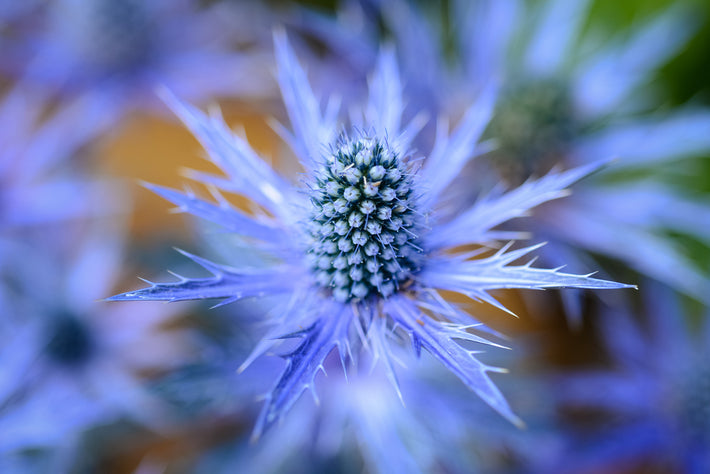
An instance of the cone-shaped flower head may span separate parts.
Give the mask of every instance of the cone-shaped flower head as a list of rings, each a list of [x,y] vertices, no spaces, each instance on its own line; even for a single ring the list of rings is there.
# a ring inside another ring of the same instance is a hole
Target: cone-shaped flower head
[[[417,244],[416,221],[416,206],[412,193],[412,183],[401,157],[384,142],[362,136],[354,140],[343,141],[327,158],[326,164],[318,170],[312,196],[313,212],[310,218],[312,243],[310,254],[317,282],[323,287],[332,288],[333,296],[337,301],[363,300],[370,296],[388,297],[408,279],[417,268],[417,252],[421,251]]]
[[[243,366],[291,337],[301,340],[287,355],[283,374],[267,398],[255,434],[276,422],[307,388],[315,393],[314,378],[336,346],[344,366],[357,356],[357,348],[369,349],[374,360],[382,362],[388,378],[397,386],[390,346],[391,338],[410,337],[417,355],[423,347],[508,420],[520,423],[486,373],[501,370],[478,361],[473,351],[456,341],[497,345],[482,335],[489,331],[443,297],[439,290],[451,291],[504,308],[488,292],[493,289],[518,288],[540,289],[556,287],[621,288],[625,285],[523,264],[512,265],[539,246],[511,250],[511,245],[496,245],[497,239],[514,239],[520,234],[493,230],[498,224],[522,215],[542,202],[564,196],[568,186],[598,168],[599,164],[548,175],[504,194],[491,195],[454,216],[441,197],[467,161],[486,148],[476,145],[493,109],[494,93],[489,87],[471,107],[451,135],[441,121],[436,144],[424,161],[411,159],[410,144],[423,124],[418,118],[401,127],[403,102],[397,65],[392,51],[385,50],[371,79],[369,100],[361,110],[352,113],[352,132],[343,134],[345,126],[337,121],[338,103],[331,100],[323,114],[304,72],[282,33],[275,37],[277,75],[294,133],[277,124],[276,129],[293,149],[306,172],[305,185],[293,185],[270,168],[243,139],[232,134],[219,117],[209,117],[167,95],[168,102],[207,149],[210,160],[222,168],[229,179],[200,173],[193,176],[212,187],[243,195],[255,203],[257,211],[249,214],[231,205],[215,190],[216,204],[166,188],[150,187],[182,210],[211,221],[249,241],[255,254],[269,255],[258,268],[222,266],[193,255],[188,256],[213,274],[206,278],[186,278],[115,296],[111,300],[178,300],[222,298],[223,304],[244,298],[269,296],[275,307],[265,315],[270,328]],[[475,253],[455,251],[463,245],[474,245],[484,249]],[[498,252],[485,254],[486,245],[502,247]]]

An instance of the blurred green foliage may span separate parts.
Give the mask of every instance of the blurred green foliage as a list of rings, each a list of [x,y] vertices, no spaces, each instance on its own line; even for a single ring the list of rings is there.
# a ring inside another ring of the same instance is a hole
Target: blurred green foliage
[[[690,5],[697,13],[696,20],[700,22],[697,31],[684,51],[665,66],[661,71],[659,79],[662,88],[670,104],[677,105],[693,99],[710,105],[710,3],[706,0],[595,0],[590,15],[590,22],[607,25],[609,29],[618,31],[651,14],[674,4]],[[656,45],[649,44],[650,49]]]

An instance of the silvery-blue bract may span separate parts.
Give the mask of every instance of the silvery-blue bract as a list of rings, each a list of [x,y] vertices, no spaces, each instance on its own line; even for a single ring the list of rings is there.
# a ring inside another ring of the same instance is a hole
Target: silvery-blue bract
[[[629,286],[532,266],[532,262],[514,265],[541,245],[515,249],[496,242],[516,238],[519,233],[494,230],[497,225],[525,214],[532,206],[567,195],[567,187],[601,166],[593,164],[532,180],[506,193],[487,196],[451,218],[445,215],[442,196],[464,165],[481,150],[477,142],[491,115],[495,95],[492,89],[485,90],[450,134],[441,120],[435,145],[422,162],[410,152],[410,145],[422,123],[418,118],[402,125],[403,98],[397,65],[392,50],[383,50],[371,79],[369,101],[359,110],[352,110],[353,126],[348,131],[338,119],[338,102],[330,99],[324,113],[283,33],[275,34],[278,79],[293,131],[277,124],[276,129],[293,150],[305,171],[304,184],[294,185],[269,166],[244,139],[233,134],[219,116],[208,116],[167,94],[166,99],[204,146],[211,160],[225,172],[226,178],[205,174],[193,175],[213,189],[217,204],[166,188],[149,186],[184,211],[213,222],[251,242],[253,252],[264,256],[264,265],[257,267],[228,267],[185,253],[213,275],[205,278],[186,278],[170,283],[152,283],[149,287],[115,296],[111,300],[180,300],[223,298],[223,304],[246,298],[270,297],[274,305],[263,315],[270,327],[242,367],[291,338],[300,342],[285,356],[286,368],[268,396],[255,429],[256,436],[280,419],[306,388],[315,392],[314,379],[329,354],[336,348],[344,366],[364,349],[383,364],[387,377],[397,386],[389,340],[395,333],[409,338],[416,353],[427,350],[492,407],[515,424],[521,423],[487,374],[504,370],[481,363],[467,343],[495,345],[488,330],[455,304],[446,300],[444,292],[454,292],[504,308],[489,292],[506,288],[625,288]],[[230,205],[215,189],[242,195],[254,204],[250,213]]]

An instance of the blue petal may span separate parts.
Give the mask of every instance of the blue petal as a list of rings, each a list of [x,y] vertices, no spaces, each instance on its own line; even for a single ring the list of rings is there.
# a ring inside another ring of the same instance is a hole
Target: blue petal
[[[438,123],[436,141],[433,149],[425,162],[420,174],[420,178],[427,187],[425,207],[430,207],[435,203],[438,197],[456,176],[458,176],[465,164],[482,150],[477,144],[492,115],[496,96],[496,91],[494,87],[487,87],[482,92],[478,99],[467,111],[461,122],[449,137],[448,126],[443,122]]]
[[[587,250],[611,256],[625,262],[637,271],[653,277],[701,301],[710,302],[710,280],[671,242],[667,239],[651,233],[646,229],[635,226],[616,218],[611,211],[590,209],[586,202],[579,202],[575,200],[539,216],[540,220],[546,225],[548,230],[558,238]]]
[[[538,245],[507,252],[507,245],[491,257],[474,260],[466,260],[448,257],[430,261],[427,267],[416,277],[424,286],[434,288],[459,292],[472,298],[490,303],[503,310],[509,311],[488,294],[490,290],[511,288],[528,289],[567,288],[610,289],[634,288],[634,286],[592,278],[588,275],[564,274],[556,269],[547,269],[535,268],[531,266],[534,260],[524,265],[514,266],[510,264],[540,247],[539,243]]]
[[[162,96],[165,101],[181,119],[208,152],[210,159],[229,176],[233,189],[268,209],[274,215],[281,216],[285,214],[287,205],[293,197],[288,195],[292,186],[282,178],[265,162],[258,155],[245,140],[232,133],[221,117],[209,117],[197,109],[181,102],[168,91],[163,89]]]
[[[649,80],[652,73],[682,48],[691,37],[699,24],[696,12],[681,2],[676,2],[639,27],[629,38],[602,50],[586,64],[576,68],[574,91],[582,113],[592,119],[614,112],[638,86]]]
[[[592,212],[633,226],[650,233],[661,230],[666,230],[689,235],[710,245],[710,228],[707,224],[710,220],[710,200],[687,197],[680,191],[660,183],[639,181],[612,187],[597,186],[593,189],[589,187],[583,191],[576,194],[571,202],[585,203],[589,210],[580,209],[576,212]]]
[[[393,48],[384,48],[380,53],[375,71],[370,82],[368,103],[365,112],[365,119],[368,126],[373,127],[379,136],[395,135],[399,132],[402,110],[402,98],[401,81]]]
[[[614,167],[623,167],[644,166],[691,157],[703,156],[710,152],[710,114],[707,110],[688,107],[674,113],[661,117],[637,118],[632,120],[614,124],[601,131],[588,135],[576,145],[572,158],[579,163],[588,163],[605,156],[618,156],[619,160]]]
[[[459,0],[454,2],[454,20],[457,32],[457,37],[465,64],[465,75],[466,87],[475,87],[477,82],[483,85],[497,76],[506,65],[506,52],[515,33],[523,10],[520,2],[516,0],[500,0],[484,2],[471,2],[467,0]]]
[[[274,44],[277,63],[277,77],[287,111],[294,131],[294,135],[284,137],[290,143],[304,166],[308,170],[312,170],[319,161],[325,146],[333,142],[336,132],[335,124],[323,117],[319,104],[308,82],[306,74],[294,54],[283,31],[275,31],[274,36]],[[281,133],[288,133],[282,128]]]
[[[542,19],[537,26],[536,31],[532,37],[526,53],[526,62],[528,69],[538,75],[546,76],[559,74],[564,61],[567,57],[579,34],[581,26],[586,18],[585,14],[591,3],[589,0],[579,0],[575,1],[563,0],[552,0],[545,3]]]

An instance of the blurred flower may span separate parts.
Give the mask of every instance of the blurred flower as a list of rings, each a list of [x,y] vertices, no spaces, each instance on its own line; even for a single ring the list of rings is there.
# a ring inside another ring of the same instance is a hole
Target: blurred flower
[[[0,141],[3,151],[0,162],[0,368],[0,469],[4,472],[66,472],[78,459],[81,437],[94,428],[127,418],[158,428],[168,423],[160,419],[156,401],[144,393],[139,379],[149,371],[162,371],[181,361],[178,343],[186,342],[179,332],[169,335],[157,333],[160,325],[175,313],[167,308],[145,307],[139,314],[134,308],[98,306],[96,300],[114,287],[123,241],[123,214],[130,203],[115,182],[92,175],[87,148],[105,124],[100,106],[80,100],[49,106],[45,92],[24,84],[14,86],[0,104]]]
[[[470,349],[456,342],[497,345],[490,337],[491,330],[477,324],[473,317],[445,300],[440,291],[451,291],[504,308],[488,291],[504,288],[628,288],[621,284],[514,263],[540,246],[511,250],[509,245],[480,259],[486,248],[464,251],[461,246],[494,244],[498,238],[515,238],[519,233],[491,231],[500,223],[519,216],[532,207],[565,194],[565,188],[597,168],[599,164],[548,175],[505,194],[490,196],[449,219],[440,196],[470,157],[481,151],[476,143],[489,118],[493,103],[493,92],[488,90],[468,111],[460,126],[451,135],[440,129],[436,145],[420,168],[406,150],[421,124],[416,120],[401,128],[402,99],[399,75],[392,51],[382,52],[370,88],[370,96],[360,118],[353,112],[353,132],[336,137],[342,126],[337,121],[338,104],[331,99],[324,114],[283,34],[276,34],[277,76],[294,131],[275,125],[306,169],[305,186],[294,186],[276,173],[253,151],[245,140],[232,134],[220,118],[207,116],[167,95],[167,100],[208,151],[209,158],[226,172],[228,179],[199,172],[192,176],[213,188],[218,205],[165,188],[149,187],[182,209],[253,241],[253,253],[264,256],[264,266],[248,268],[227,267],[184,253],[213,275],[206,278],[186,278],[114,296],[110,300],[179,300],[224,298],[220,305],[246,298],[272,297],[273,306],[265,315],[270,327],[242,368],[266,351],[293,339],[282,376],[269,394],[255,428],[256,436],[280,419],[306,389],[315,390],[314,379],[329,354],[337,347],[343,364],[356,357],[361,343],[382,363],[387,377],[397,386],[389,340],[395,330],[410,336],[416,354],[425,348],[497,411],[514,423],[520,423],[486,373],[503,370],[481,363]],[[253,215],[231,206],[216,189],[243,195],[253,203]]]
[[[402,472],[508,472],[523,465],[529,472],[537,465],[544,464],[560,443],[553,431],[550,398],[529,378],[508,379],[512,402],[519,406],[530,424],[526,430],[520,430],[496,415],[479,400],[470,397],[468,391],[430,357],[425,356],[418,360],[401,350],[397,355],[410,369],[399,378],[405,400],[400,400],[389,382],[385,371],[368,361],[348,373],[347,378],[337,371],[338,361],[331,357],[327,362],[328,378],[318,395],[318,403],[303,398],[278,428],[266,433],[258,445],[248,445],[244,438],[231,439],[204,455],[196,470],[200,472],[225,473],[239,468],[261,474],[281,472],[366,472],[379,473]]]
[[[589,34],[580,35],[590,1],[572,2],[550,0],[537,7],[524,6],[522,2],[479,2],[473,6],[460,1],[458,6],[469,11],[456,17],[464,19],[458,38],[461,45],[468,78],[499,74],[504,77],[504,90],[489,131],[498,142],[498,148],[488,157],[501,174],[514,184],[556,166],[578,166],[608,157],[619,157],[611,171],[584,182],[570,199],[551,204],[536,211],[532,225],[536,235],[555,243],[546,247],[545,260],[553,264],[575,264],[574,247],[619,259],[637,271],[664,282],[706,303],[710,294],[710,279],[667,234],[673,232],[691,236],[710,245],[710,229],[697,223],[710,219],[710,201],[676,188],[661,180],[657,170],[661,163],[706,155],[710,150],[710,111],[692,107],[641,114],[656,105],[651,84],[655,71],[681,50],[695,30],[694,10],[686,5],[673,5],[607,41],[600,41],[593,28]]]
[[[513,368],[514,376],[502,378],[501,383],[526,422],[526,430],[518,430],[476,398],[432,357],[425,353],[419,359],[402,345],[395,348],[397,362],[409,369],[399,377],[403,400],[399,398],[382,366],[365,356],[346,375],[339,369],[340,362],[333,353],[323,364],[328,376],[320,380],[317,399],[301,398],[277,429],[265,433],[258,444],[252,444],[239,428],[249,424],[256,416],[252,401],[262,394],[280,369],[277,359],[261,358],[238,376],[233,369],[233,358],[246,356],[237,349],[247,347],[232,340],[252,331],[232,315],[217,311],[218,330],[213,336],[224,343],[213,340],[206,344],[202,362],[171,373],[156,384],[156,391],[188,417],[186,428],[192,433],[214,424],[222,425],[220,431],[234,433],[214,444],[215,436],[206,430],[199,437],[201,446],[209,449],[198,452],[182,452],[162,458],[167,470],[177,466],[197,472],[224,473],[239,470],[262,474],[281,472],[432,472],[512,472],[525,465],[526,472],[533,472],[536,466],[547,466],[563,444],[554,422],[552,397],[546,391],[549,387],[538,383],[532,361],[535,355],[524,347],[493,354],[495,364]],[[154,457],[160,462],[160,453]]]
[[[60,0],[46,3],[34,15],[36,27],[7,39],[0,68],[51,93],[71,97],[84,96],[83,100],[101,102],[105,116],[117,120],[126,112],[156,106],[154,90],[158,85],[165,85],[190,100],[201,101],[219,96],[247,96],[264,99],[275,86],[265,72],[265,51],[259,49],[259,31],[267,31],[264,12],[256,5],[242,7],[241,23],[236,25],[233,14],[227,22],[220,6],[204,7],[192,0]]]
[[[4,308],[1,320],[0,379],[0,459],[22,458],[22,453],[48,453],[50,466],[46,472],[66,472],[78,458],[83,440],[89,430],[122,420],[131,420],[154,429],[163,429],[170,424],[157,400],[142,387],[141,377],[151,372],[165,370],[182,362],[187,345],[186,335],[177,330],[167,333],[159,327],[175,314],[164,306],[142,307],[140,313],[132,306],[110,306],[95,300],[111,289],[121,261],[121,231],[115,225],[96,224],[86,237],[77,239],[75,230],[46,226],[43,230],[53,232],[53,246],[38,245],[30,239],[12,241],[1,247],[4,267],[12,269],[12,274],[4,275],[2,283],[11,305]]]
[[[642,320],[626,309],[605,309],[599,317],[603,320],[600,326],[613,367],[567,373],[559,378],[557,397],[564,409],[576,414],[592,413],[586,424],[569,437],[570,455],[560,460],[566,467],[573,466],[575,472],[605,472],[613,466],[661,465],[669,472],[705,473],[710,470],[710,337],[710,317],[706,317],[695,324],[686,324],[683,317],[686,313],[675,294],[658,284],[648,282]]]

